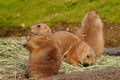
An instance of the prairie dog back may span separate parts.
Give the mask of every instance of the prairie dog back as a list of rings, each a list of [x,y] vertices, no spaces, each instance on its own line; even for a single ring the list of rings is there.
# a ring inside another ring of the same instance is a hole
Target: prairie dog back
[[[63,31],[59,31],[57,32],[56,32],[53,34],[55,39],[57,40],[58,44],[60,47],[62,55],[67,51],[70,47],[71,46],[77,43],[80,43],[81,41],[77,36],[69,32]]]

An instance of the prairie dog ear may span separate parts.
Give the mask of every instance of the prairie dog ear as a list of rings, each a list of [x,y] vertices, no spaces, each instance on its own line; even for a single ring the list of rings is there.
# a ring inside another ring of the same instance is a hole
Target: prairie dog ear
[[[26,39],[28,41],[32,38],[29,36],[27,36]]]

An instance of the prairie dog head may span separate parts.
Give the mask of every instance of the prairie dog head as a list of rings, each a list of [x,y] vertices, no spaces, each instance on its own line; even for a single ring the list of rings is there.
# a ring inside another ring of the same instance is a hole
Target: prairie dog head
[[[41,24],[37,24],[30,27],[31,31],[31,33],[34,35],[32,36],[36,36],[45,37],[51,35],[52,33],[50,29],[46,24],[40,23]]]
[[[99,35],[98,34],[102,33],[103,26],[104,26],[102,21],[99,15],[96,11],[92,10],[90,11],[88,11],[83,18],[83,20],[82,20],[80,29],[78,30],[76,34],[77,34],[78,37],[82,39],[80,40],[84,40],[84,38],[93,39],[94,35],[95,37]]]
[[[96,56],[93,50],[90,46],[83,42],[84,43],[81,43],[77,51],[79,52],[77,52],[78,54],[78,59],[81,64],[86,67],[86,66],[93,65],[94,64],[96,59],[95,60]]]
[[[81,25],[81,29],[82,27],[87,28],[94,28],[92,27],[96,28],[94,27],[101,29],[103,28],[103,23],[98,13],[96,12],[98,11],[90,10],[92,11],[88,11],[83,18]]]

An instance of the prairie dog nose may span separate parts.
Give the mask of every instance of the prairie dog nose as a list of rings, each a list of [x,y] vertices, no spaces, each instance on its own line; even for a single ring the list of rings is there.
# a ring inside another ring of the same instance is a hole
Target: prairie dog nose
[[[83,65],[84,67],[88,67],[90,65],[88,63],[84,63]]]

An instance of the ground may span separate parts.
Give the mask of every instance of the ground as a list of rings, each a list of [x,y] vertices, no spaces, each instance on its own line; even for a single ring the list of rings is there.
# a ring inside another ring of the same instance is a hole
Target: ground
[[[91,71],[79,72],[68,74],[64,75],[60,75],[52,77],[45,79],[42,80],[119,80],[120,78],[119,74],[120,76],[120,68],[109,68],[109,69],[95,70]]]

